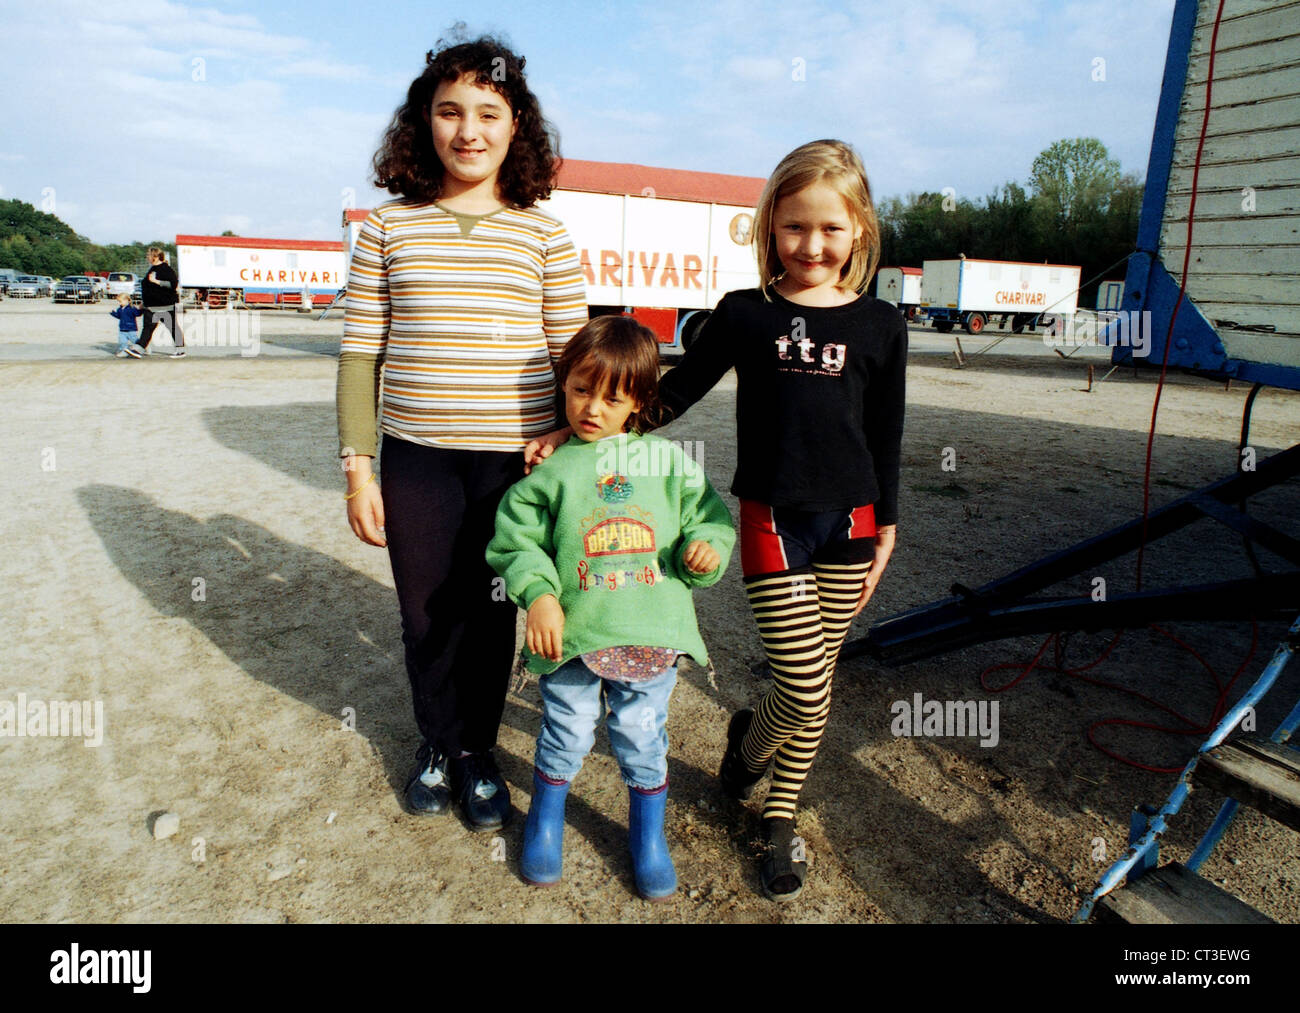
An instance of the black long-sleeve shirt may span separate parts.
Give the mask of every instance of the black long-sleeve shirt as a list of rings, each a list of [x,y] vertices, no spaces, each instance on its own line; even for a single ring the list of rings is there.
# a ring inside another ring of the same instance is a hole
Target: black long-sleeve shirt
[[[177,304],[179,295],[179,286],[177,273],[168,263],[163,262],[156,265],[150,265],[142,282],[142,302],[145,307],[161,307]],[[151,282],[149,278],[150,273],[157,279],[157,283]]]
[[[866,295],[839,307],[797,305],[770,289],[770,303],[756,288],[729,293],[722,299],[681,363],[661,377],[660,396],[669,418],[679,417],[734,367],[738,376],[737,411],[738,466],[731,489],[736,496],[770,505],[818,512],[853,508],[873,502],[877,525],[896,524],[901,440],[904,414],[907,329],[897,308]]]

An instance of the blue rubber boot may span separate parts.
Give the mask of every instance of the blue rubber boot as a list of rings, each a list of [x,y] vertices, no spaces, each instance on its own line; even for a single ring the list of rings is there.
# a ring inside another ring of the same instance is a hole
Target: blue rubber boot
[[[676,891],[678,883],[663,828],[667,796],[667,783],[654,792],[647,795],[629,786],[629,841],[637,889],[643,898],[653,901],[667,901]]]
[[[540,886],[552,885],[562,878],[562,849],[566,799],[571,782],[555,785],[543,780],[535,768],[534,773],[532,798],[524,829],[523,845],[520,867],[521,876],[530,884]]]

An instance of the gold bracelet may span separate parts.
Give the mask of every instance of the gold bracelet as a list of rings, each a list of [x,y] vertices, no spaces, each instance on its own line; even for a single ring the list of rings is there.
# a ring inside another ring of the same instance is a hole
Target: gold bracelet
[[[355,497],[373,481],[376,473],[372,472],[367,481],[350,494],[347,494],[343,497],[345,501],[349,501]]]

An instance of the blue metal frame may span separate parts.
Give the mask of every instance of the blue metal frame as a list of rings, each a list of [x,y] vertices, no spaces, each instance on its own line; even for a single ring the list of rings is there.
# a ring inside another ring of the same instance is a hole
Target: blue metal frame
[[[1220,745],[1242,720],[1248,710],[1254,708],[1274,684],[1300,643],[1300,616],[1290,626],[1287,639],[1280,644],[1269,663],[1254,684],[1222,719],[1183,770],[1165,805],[1147,818],[1146,832],[1134,841],[1138,827],[1131,825],[1129,849],[1123,858],[1111,866],[1103,876],[1097,888],[1072,919],[1076,923],[1087,922],[1096,903],[1130,877],[1136,879],[1155,863],[1154,856],[1158,855],[1159,837],[1167,828],[1167,818],[1177,813],[1190,793],[1193,772],[1204,754]],[[1194,852],[1187,866],[1193,873],[1211,852],[1227,828],[1237,808],[1235,800],[1229,800]],[[1300,705],[1296,706],[1274,733],[1273,742],[1285,741],[1300,723]],[[1147,814],[1134,810],[1134,819]]]
[[[1154,365],[1164,360],[1167,334],[1172,344],[1168,356],[1168,365],[1291,389],[1300,389],[1300,368],[1228,357],[1219,334],[1188,296],[1180,305],[1173,335],[1169,335],[1169,322],[1178,294],[1179,283],[1160,261],[1159,248],[1179,114],[1186,85],[1187,69],[1198,15],[1198,0],[1177,0],[1173,15],[1165,67],[1149,159],[1135,254],[1129,259],[1123,306],[1124,310],[1150,310],[1153,330],[1150,355],[1142,361]],[[1117,365],[1135,362],[1131,347],[1113,345],[1112,362]],[[1112,344],[1116,327],[1110,324],[1099,338],[1102,344]]]

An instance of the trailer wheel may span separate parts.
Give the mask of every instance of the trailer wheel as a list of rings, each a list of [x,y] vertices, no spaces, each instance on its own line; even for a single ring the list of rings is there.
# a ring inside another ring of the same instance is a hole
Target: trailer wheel
[[[949,333],[953,331],[955,322],[947,320],[937,320],[935,323],[935,329],[941,333]]]
[[[977,312],[972,312],[966,318],[964,322],[964,326],[967,332],[972,335],[978,335],[985,329],[986,323],[986,319],[983,313]]]
[[[707,311],[702,311],[694,314],[688,319],[682,330],[681,337],[683,352],[687,351],[694,344],[711,314]]]

